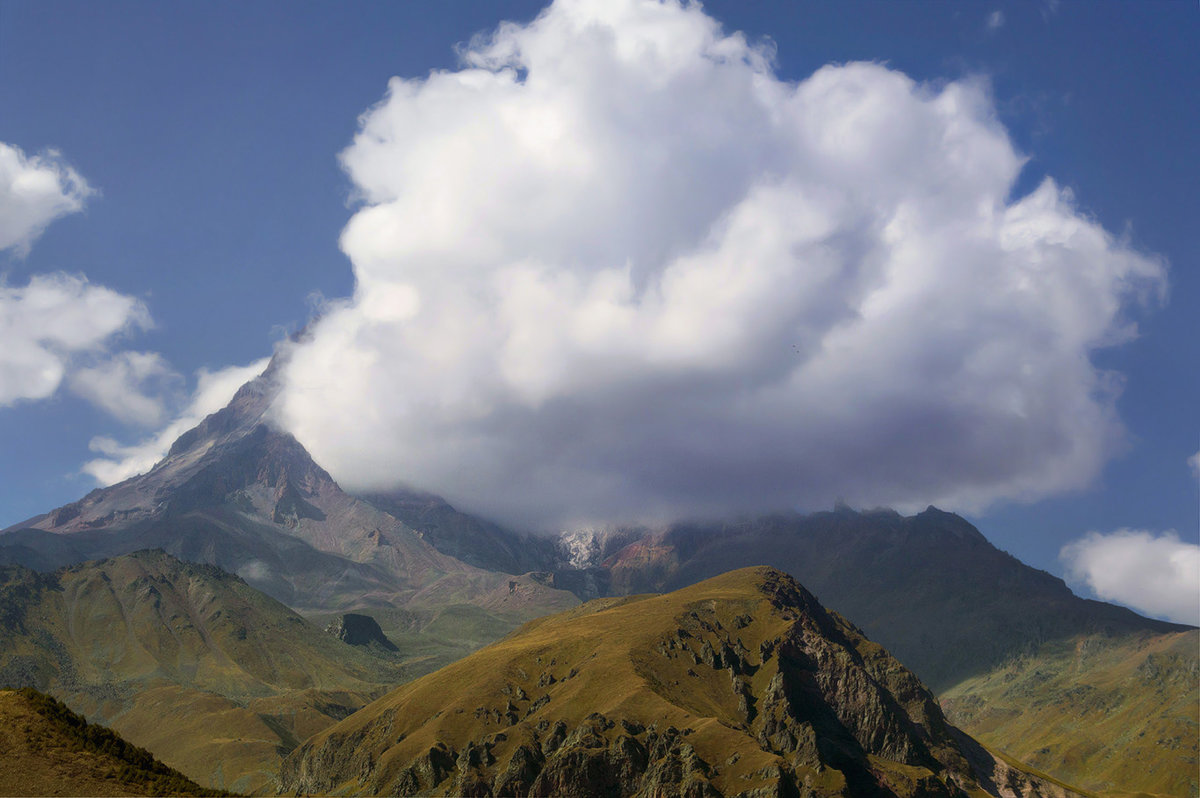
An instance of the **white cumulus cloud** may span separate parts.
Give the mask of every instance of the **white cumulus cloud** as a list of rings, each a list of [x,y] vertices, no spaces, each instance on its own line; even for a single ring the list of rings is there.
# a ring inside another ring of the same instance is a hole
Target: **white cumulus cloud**
[[[82,276],[54,273],[33,276],[25,286],[0,286],[0,408],[20,400],[44,399],[56,391],[75,358],[82,353],[99,353],[120,332],[133,328],[144,328],[150,325],[149,313],[141,301],[89,282]]]
[[[1002,11],[998,9],[992,12],[987,18],[987,27],[989,31],[994,31],[999,29],[1005,25],[1005,17]]]
[[[80,175],[64,161],[57,151],[49,150],[39,155],[28,156],[18,147],[0,141],[0,250],[12,248],[18,255],[25,255],[34,241],[52,221],[62,216],[81,210],[87,197],[94,192]]]
[[[69,378],[70,389],[123,422],[145,426],[155,426],[162,423],[167,412],[167,404],[182,378],[159,353],[124,351],[103,359],[92,365],[77,369]]]
[[[135,444],[125,445],[110,437],[96,437],[89,443],[91,450],[103,456],[85,463],[82,470],[103,485],[111,485],[147,471],[166,455],[172,444],[185,432],[195,426],[206,417],[227,405],[239,388],[263,372],[269,360],[265,358],[244,366],[231,366],[212,372],[202,369],[197,372],[196,387],[185,409],[161,430]]]
[[[630,0],[566,0],[525,25],[507,24],[461,48],[462,68],[391,81],[385,98],[361,117],[361,129],[341,159],[363,203],[341,235],[357,281],[353,297],[329,304],[287,366],[277,417],[341,483],[352,488],[384,488],[401,482],[441,493],[463,507],[508,521],[546,526],[829,505],[837,496],[860,506],[979,508],[1001,499],[1030,500],[1087,485],[1123,440],[1114,404],[1121,380],[1094,367],[1090,354],[1136,335],[1127,309],[1165,289],[1165,266],[1105,231],[1051,178],[1026,196],[1011,196],[1024,159],[1000,124],[984,81],[924,85],[877,63],[826,66],[799,83],[782,80],[773,72],[771,48],[726,32],[697,5]]]
[[[1085,585],[1100,598],[1119,602],[1145,613],[1184,623],[1200,624],[1200,546],[1180,540],[1174,531],[1158,534],[1145,530],[1120,529],[1110,534],[1091,532],[1061,549],[1060,558],[1066,566],[1069,580]]]

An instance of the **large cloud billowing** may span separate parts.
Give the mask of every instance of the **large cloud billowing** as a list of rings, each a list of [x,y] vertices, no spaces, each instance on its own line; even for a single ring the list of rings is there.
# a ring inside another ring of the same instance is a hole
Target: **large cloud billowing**
[[[462,49],[463,69],[393,81],[341,158],[364,203],[342,234],[357,279],[354,297],[331,304],[293,355],[277,412],[281,421],[349,488],[384,488],[401,482],[436,491],[467,508],[506,520],[545,526],[829,505],[837,496],[856,504],[978,509],[998,499],[1028,500],[1087,485],[1122,440],[1114,403],[1120,381],[1092,365],[1091,353],[1135,334],[1123,308],[1164,291],[1164,266],[1116,239],[1077,209],[1069,193],[1048,179],[1026,197],[1010,196],[1024,161],[999,123],[985,84],[969,81],[926,86],[882,65],[862,63],[826,67],[797,84],[774,75],[770,50],[724,32],[697,7],[666,2],[558,2],[529,25],[506,25]]]

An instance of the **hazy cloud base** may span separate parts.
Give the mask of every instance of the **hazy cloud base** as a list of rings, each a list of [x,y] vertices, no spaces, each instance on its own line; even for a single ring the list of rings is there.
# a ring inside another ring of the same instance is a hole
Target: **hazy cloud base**
[[[1092,532],[1063,548],[1059,557],[1067,568],[1068,579],[1087,586],[1098,598],[1120,602],[1148,614],[1195,625],[1200,623],[1200,546],[1180,540],[1174,531],[1159,535],[1145,530],[1120,529],[1110,534]]]
[[[1113,237],[1076,208],[1071,195],[1049,178],[1024,198],[1010,196],[1025,159],[1012,146],[982,82],[923,85],[877,63],[828,66],[796,84],[775,76],[770,48],[726,33],[697,7],[666,2],[559,1],[529,25],[507,24],[461,48],[462,69],[393,81],[341,159],[363,202],[340,240],[357,276],[354,297],[330,304],[288,366],[277,418],[347,487],[378,489],[402,483],[437,491],[463,507],[512,522],[546,526],[823,506],[840,497],[853,504],[979,509],[999,499],[1031,500],[1087,485],[1123,439],[1114,404],[1121,382],[1093,366],[1090,353],[1136,334],[1123,309],[1164,291],[1164,266]]]
[[[159,353],[124,351],[77,370],[70,377],[71,390],[125,423],[151,427],[161,424],[166,419],[168,398],[176,393],[183,379]]]

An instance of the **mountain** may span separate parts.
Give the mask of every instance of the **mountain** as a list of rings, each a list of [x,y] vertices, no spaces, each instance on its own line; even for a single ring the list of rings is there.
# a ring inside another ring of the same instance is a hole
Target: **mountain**
[[[753,568],[731,573],[667,595],[597,600],[576,609],[528,623],[513,635],[441,670],[401,687],[306,742],[286,758],[280,776],[284,791],[413,795],[815,795],[1071,795],[1070,789],[1029,774],[998,759],[946,721],[931,693],[909,671],[840,617],[825,611],[797,581],[771,568]]]
[[[19,566],[0,567],[0,685],[30,687],[52,693],[77,711],[107,725],[203,785],[245,791],[272,785],[281,757],[306,737],[346,716],[414,673],[396,657],[381,657],[336,639],[238,578],[213,567],[182,562],[160,551],[145,551],[99,562],[72,566],[44,575]]]
[[[212,564],[244,578],[251,585],[306,615],[326,617],[361,608],[377,616],[389,634],[413,636],[433,667],[460,656],[533,617],[579,603],[571,593],[553,588],[548,577],[478,567],[437,549],[422,530],[369,503],[344,492],[295,439],[271,425],[268,412],[276,393],[277,360],[262,375],[239,390],[230,404],[178,438],[162,461],[148,472],[112,486],[95,490],[81,499],[0,532],[0,561],[45,571],[69,564],[111,557],[155,547],[186,561]],[[453,627],[450,637],[425,634],[426,627]]]
[[[1197,630],[1152,620],[1111,605],[1077,598],[1061,581],[998,550],[964,519],[932,508],[910,518],[888,511],[778,515],[729,523],[679,523],[661,529],[623,528],[574,530],[545,539],[462,513],[437,496],[406,490],[355,496],[344,492],[295,439],[270,424],[277,361],[222,409],[182,436],[151,471],[0,532],[0,560],[45,572],[66,565],[158,547],[183,560],[217,565],[325,627],[350,614],[369,614],[414,677],[452,662],[537,616],[595,597],[676,589],[736,567],[769,565],[797,576],[829,606],[851,619],[941,694],[953,719],[991,746],[1017,753],[1046,772],[1093,790],[1197,795],[1197,704]],[[1121,674],[1157,674],[1145,683]]]
[[[980,739],[1066,781],[1097,792],[1139,792],[1168,795],[1197,795],[1197,777],[1200,635],[1195,628],[1148,619],[1121,607],[1076,597],[1062,581],[995,548],[967,520],[933,508],[908,518],[891,511],[855,512],[845,508],[808,515],[780,515],[727,524],[678,524],[647,534],[601,562],[613,593],[670,590],[733,568],[764,563],[795,575],[828,605],[858,625],[943,696],[950,717]]]
[[[88,722],[54,699],[29,688],[18,690],[0,690],[0,796],[68,795],[115,796],[218,795],[222,793],[204,789],[155,759],[146,751],[130,744],[108,729]]]

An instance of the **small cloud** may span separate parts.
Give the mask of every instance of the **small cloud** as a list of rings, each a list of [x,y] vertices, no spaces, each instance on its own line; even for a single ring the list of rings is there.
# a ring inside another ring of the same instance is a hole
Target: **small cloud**
[[[111,485],[147,471],[166,455],[172,443],[182,434],[196,425],[207,416],[223,408],[242,385],[262,373],[270,359],[265,358],[244,366],[232,366],[213,372],[202,369],[197,373],[197,386],[186,409],[160,431],[136,444],[124,445],[109,437],[97,437],[90,442],[89,449],[104,456],[90,461],[81,468],[103,486]]]
[[[994,31],[999,29],[1005,25],[1005,17],[1002,11],[998,9],[990,14],[987,19],[987,29],[990,31]]]
[[[86,199],[95,192],[79,174],[65,162],[58,151],[48,150],[40,155],[28,156],[18,147],[0,141],[0,250],[11,249],[20,257],[25,257],[33,243],[51,222],[58,218],[81,210]]]
[[[89,282],[85,277],[60,273],[33,276],[24,287],[10,287],[0,283],[0,390],[0,408],[21,400],[44,399],[54,394],[79,354],[100,354],[115,335],[133,327],[151,327],[149,312],[141,301]]]
[[[1200,480],[1200,450],[1197,453],[1190,457],[1187,461],[1192,470],[1193,476]]]
[[[167,401],[183,379],[159,353],[126,351],[119,353],[87,368],[81,368],[70,377],[71,390],[123,422],[151,427],[162,423],[167,412]]]
[[[237,575],[249,582],[261,582],[271,577],[272,573],[269,565],[265,562],[261,560],[253,560],[237,569]]]
[[[1200,623],[1200,546],[1180,540],[1176,532],[1168,531],[1160,535],[1144,530],[1120,529],[1107,535],[1094,531],[1062,548],[1060,555],[1070,580],[1085,585],[1099,598],[1118,602],[1148,614],[1190,624]]]

